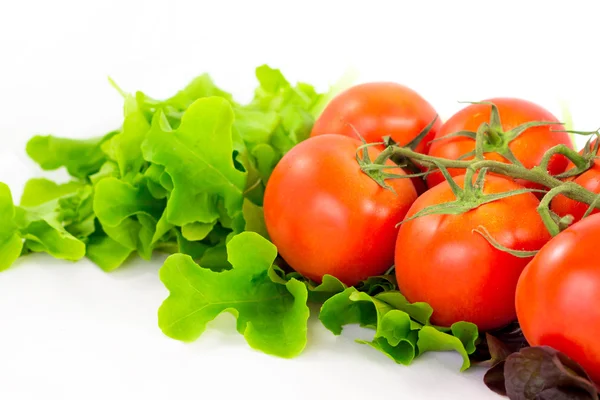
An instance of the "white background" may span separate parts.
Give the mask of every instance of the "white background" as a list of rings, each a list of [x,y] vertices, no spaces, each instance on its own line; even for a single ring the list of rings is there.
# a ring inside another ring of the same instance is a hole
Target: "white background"
[[[524,97],[544,105],[562,118],[561,103],[568,104],[577,129],[592,130],[600,126],[599,31],[595,2],[509,1],[396,1],[392,2],[310,1],[118,1],[21,0],[0,2],[0,180],[10,184],[17,198],[26,179],[42,173],[24,156],[24,143],[34,133],[54,133],[75,138],[101,134],[120,125],[121,99],[105,79],[110,75],[126,90],[140,89],[157,98],[169,96],[196,75],[208,70],[219,84],[246,100],[254,86],[254,67],[265,62],[282,69],[289,78],[309,81],[324,90],[350,68],[359,73],[358,81],[393,80],[409,85],[430,100],[444,119],[460,108],[458,100],[474,101],[493,96]],[[186,345],[164,337],[157,327],[156,310],[167,294],[156,275],[162,260],[149,263],[138,262],[107,275],[86,260],[73,265],[38,254],[21,261],[0,276],[0,399],[108,399],[185,398],[232,399],[253,396],[264,399],[340,399],[379,398],[418,399],[496,399],[481,382],[482,371],[458,372],[460,357],[448,353],[424,356],[410,367],[399,366],[368,347],[353,343],[354,337],[369,335],[352,328],[337,339],[312,319],[308,348],[302,356],[290,361],[267,356],[249,349],[229,316],[220,317],[197,343]]]

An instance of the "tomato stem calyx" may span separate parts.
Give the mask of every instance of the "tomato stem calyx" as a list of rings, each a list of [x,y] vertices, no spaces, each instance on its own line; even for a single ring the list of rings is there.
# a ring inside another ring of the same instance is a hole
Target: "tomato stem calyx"
[[[485,177],[489,169],[485,168],[480,169],[478,174],[474,182],[475,169],[469,168],[465,176],[464,188],[461,188],[451,176],[447,169],[442,165],[436,163],[438,168],[446,179],[453,193],[457,199],[453,201],[434,205],[424,208],[410,217],[403,220],[397,226],[414,219],[430,215],[456,215],[464,213],[477,208],[481,205],[497,201],[504,198],[530,192],[540,192],[540,190],[534,189],[522,189],[509,191],[500,193],[484,194]]]
[[[477,132],[467,131],[460,131],[433,140],[436,141],[441,141],[457,137],[465,137],[476,141],[476,146],[475,150],[466,153],[459,157],[459,160],[471,158],[482,160],[485,153],[496,153],[501,155],[513,164],[521,165],[521,163],[514,155],[510,147],[510,143],[517,138],[527,130],[534,127],[552,125],[560,125],[560,122],[542,121],[533,121],[524,123],[513,128],[505,132],[501,122],[500,114],[497,106],[492,102],[461,102],[463,103],[485,105],[491,105],[490,122],[481,124]]]
[[[399,166],[389,166],[377,164],[372,161],[368,151],[368,147],[378,146],[382,143],[366,143],[363,138],[363,144],[356,150],[356,160],[363,173],[364,173],[370,177],[381,187],[394,193],[396,191],[384,181],[387,179],[410,177],[403,175],[386,172],[387,167],[391,167],[395,169],[399,169]]]

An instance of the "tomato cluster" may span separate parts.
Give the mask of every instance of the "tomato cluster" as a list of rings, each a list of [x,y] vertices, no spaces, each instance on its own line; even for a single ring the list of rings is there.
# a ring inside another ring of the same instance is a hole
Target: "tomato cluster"
[[[482,153],[484,159],[517,164],[529,169],[541,165],[548,150],[559,145],[573,149],[573,143],[564,128],[551,113],[538,105],[521,99],[495,98],[468,105],[442,124],[431,105],[413,90],[395,83],[379,82],[358,85],[347,90],[331,101],[315,124],[310,138],[296,146],[283,157],[268,181],[264,203],[265,219],[268,232],[283,259],[295,270],[318,283],[328,273],[348,285],[355,285],[368,277],[383,274],[394,265],[399,290],[412,302],[428,302],[433,308],[432,324],[446,326],[462,320],[473,322],[483,331],[500,328],[518,318],[526,337],[532,345],[551,345],[581,363],[596,381],[600,383],[600,347],[594,342],[600,331],[600,268],[594,256],[595,237],[600,237],[600,215],[585,218],[553,238],[538,211],[540,197],[525,188],[544,189],[524,179],[493,174],[474,176],[459,168],[449,168],[445,177],[440,170],[427,171],[424,178],[405,179],[401,176],[415,171],[381,157],[387,138],[399,145],[409,145],[417,152],[449,160],[469,160]],[[572,215],[576,221],[581,219],[589,206],[559,195],[551,205],[558,216]],[[590,169],[571,180],[594,192],[600,192],[600,163],[596,162]],[[551,176],[558,175],[573,167],[564,155],[554,154],[544,165]],[[459,212],[449,211],[454,203],[473,204]],[[486,142],[476,150],[482,127],[486,128]],[[535,257],[518,253],[540,250]]]

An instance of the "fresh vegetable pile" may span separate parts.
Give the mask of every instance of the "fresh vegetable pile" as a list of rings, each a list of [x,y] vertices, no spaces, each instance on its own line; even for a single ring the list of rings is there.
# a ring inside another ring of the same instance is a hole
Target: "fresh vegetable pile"
[[[525,100],[500,98],[470,104],[443,123],[431,105],[413,90],[394,83],[366,83],[341,92],[319,93],[307,83],[290,84],[279,71],[263,65],[255,70],[259,85],[250,104],[240,104],[203,74],[168,100],[156,100],[140,92],[129,94],[116,87],[125,99],[123,126],[98,138],[79,140],[37,135],[27,144],[27,152],[45,171],[65,167],[73,181],[61,184],[38,178],[28,181],[18,205],[14,205],[9,188],[0,183],[0,271],[9,267],[20,257],[36,251],[73,262],[86,256],[106,272],[117,269],[135,255],[149,260],[154,252],[170,253],[159,275],[170,294],[158,311],[158,325],[167,336],[184,341],[197,340],[211,320],[226,310],[237,317],[237,328],[252,348],[281,357],[297,357],[306,346],[309,303],[321,303],[319,317],[325,327],[338,336],[346,324],[357,324],[374,330],[372,341],[359,341],[406,365],[425,352],[454,350],[463,357],[462,371],[476,364],[489,368],[484,381],[491,389],[512,399],[597,399],[600,376],[600,268],[593,255],[600,232],[600,215],[593,215],[600,204],[598,136],[595,132],[579,154],[562,124],[550,112]]]

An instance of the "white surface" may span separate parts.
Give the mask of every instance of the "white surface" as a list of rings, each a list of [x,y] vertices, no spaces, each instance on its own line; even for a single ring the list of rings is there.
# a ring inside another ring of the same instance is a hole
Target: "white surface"
[[[444,119],[461,107],[456,100],[476,100],[493,96],[520,96],[542,104],[560,116],[560,101],[568,103],[577,129],[590,130],[600,126],[600,81],[597,70],[599,52],[595,2],[507,1],[500,2],[452,1],[370,2],[256,1],[46,1],[20,0],[0,4],[0,180],[9,183],[18,196],[26,178],[42,174],[24,155],[23,146],[31,134],[53,132],[62,136],[83,137],[106,132],[120,124],[121,100],[105,79],[110,74],[125,90],[141,89],[156,97],[167,97],[200,72],[210,71],[218,83],[247,99],[254,85],[253,68],[265,62],[282,69],[288,77],[315,83],[324,89],[351,66],[361,73],[360,80],[394,80],[409,85],[430,100]],[[425,399],[496,399],[481,382],[481,370],[458,374],[459,358],[453,354],[426,355],[410,367],[399,366],[368,347],[352,343],[356,336],[365,334],[354,328],[337,339],[312,319],[309,345],[305,353],[295,360],[282,360],[251,351],[235,330],[231,316],[218,319],[198,342],[188,346],[164,337],[156,325],[156,310],[167,294],[156,276],[161,261],[134,264],[107,276],[86,260],[73,265],[42,256],[28,257],[0,276],[0,398],[13,400],[46,398],[75,399],[105,399],[188,398],[231,399],[253,396],[264,399],[348,399],[371,398]]]

